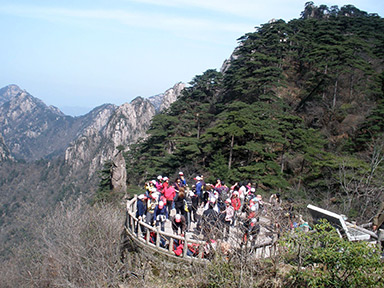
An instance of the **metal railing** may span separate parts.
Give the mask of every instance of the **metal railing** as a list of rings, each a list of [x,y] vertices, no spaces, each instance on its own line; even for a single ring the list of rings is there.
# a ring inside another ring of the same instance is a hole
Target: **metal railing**
[[[136,212],[137,194],[135,197],[127,201],[127,208],[125,228],[130,237],[138,243],[143,245],[164,255],[180,258],[191,261],[192,260],[205,261],[204,256],[204,251],[206,242],[189,238],[186,233],[185,237],[168,233],[160,230],[160,227],[154,227],[136,218]],[[178,243],[183,242],[183,253],[177,257],[174,251],[175,241],[176,239]],[[199,252],[194,254],[189,247],[189,245],[194,245],[194,249]],[[192,253],[194,255],[188,255]]]

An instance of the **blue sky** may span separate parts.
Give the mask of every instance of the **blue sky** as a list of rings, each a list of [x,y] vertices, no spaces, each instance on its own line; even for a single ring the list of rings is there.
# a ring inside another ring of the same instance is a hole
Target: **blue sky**
[[[192,78],[208,69],[220,69],[224,60],[228,58],[236,46],[239,37],[274,18],[287,21],[300,16],[306,1],[288,0],[153,0],[68,0],[64,1],[50,0],[0,0],[0,34],[2,40],[0,46],[0,88],[10,84],[16,84],[47,104],[56,106],[68,114],[79,114],[67,107],[83,107],[82,113],[104,103],[123,104],[138,96],[147,97],[161,93],[178,82],[190,82]],[[378,13],[383,18],[384,0],[357,0],[355,1],[313,1],[317,6],[324,4],[328,6],[352,4],[361,10],[371,13]]]

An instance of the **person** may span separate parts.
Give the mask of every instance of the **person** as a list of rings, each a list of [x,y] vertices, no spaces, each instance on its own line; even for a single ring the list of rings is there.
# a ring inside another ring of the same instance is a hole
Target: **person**
[[[163,177],[160,175],[158,176],[157,177],[157,182],[156,180],[155,186],[157,190],[157,191],[161,192],[162,190],[163,184],[162,186],[162,181]]]
[[[200,205],[203,201],[203,193],[201,177],[200,176],[196,176],[194,179],[196,180],[195,189],[195,191],[199,199],[199,203]]]
[[[269,201],[272,206],[277,208],[278,206],[279,208],[282,202],[280,193],[275,193],[277,194],[272,194],[270,197]]]
[[[192,191],[190,194],[192,202],[191,211],[190,209],[191,216],[191,220],[192,222],[196,222],[198,221],[197,216],[197,211],[199,204],[199,196],[195,193]]]
[[[214,197],[212,197],[208,199],[208,201],[204,207],[203,210],[204,211],[208,209],[210,205],[212,205],[215,212],[216,211],[218,213],[220,212],[219,207],[217,201],[218,200]]]
[[[226,206],[225,210],[221,212],[224,216],[225,214],[224,221],[225,226],[224,237],[226,239],[228,239],[230,231],[230,227],[233,221],[234,215],[234,209],[232,205],[231,204],[231,199],[229,198],[225,200],[225,204]]]
[[[185,208],[185,202],[184,204],[185,197],[185,193],[184,188],[180,188],[179,193],[177,193],[174,199],[174,203],[176,211],[176,213],[181,214],[185,216],[186,212],[184,208]]]
[[[161,231],[165,231],[165,223],[168,218],[168,212],[167,207],[166,207],[164,202],[163,201],[159,201],[158,205],[156,207],[154,212],[154,216],[156,227],[161,226]]]
[[[187,186],[187,184],[186,180],[184,176],[184,173],[180,171],[179,174],[178,180],[179,179],[180,179],[181,187],[183,187]]]
[[[175,189],[173,185],[170,185],[166,184],[162,192],[164,196],[166,199],[166,203],[168,211],[168,214],[170,214],[173,206],[173,202],[176,195],[176,193]],[[164,183],[166,183],[165,181]]]
[[[165,176],[165,177],[162,178],[162,190],[167,189],[165,188],[169,187],[170,183],[169,185],[169,178]]]
[[[212,233],[215,233],[218,227],[217,227],[219,216],[218,212],[214,210],[214,203],[208,202],[209,204],[208,209],[204,211],[201,220],[201,227],[204,237],[208,237],[208,238],[212,236]]]
[[[238,196],[239,194],[239,192],[238,191],[234,191],[231,197],[231,205],[233,206],[235,213],[232,223],[232,226],[236,224],[235,223],[237,219],[240,215],[241,211],[240,212],[241,202]]]
[[[140,221],[144,221],[144,217],[146,213],[146,205],[145,200],[146,202],[146,197],[144,194],[140,194],[138,197],[138,199],[136,205],[137,210],[136,211],[136,218]],[[138,233],[138,230],[139,222],[137,222],[137,226],[135,228],[135,232]],[[145,232],[144,228],[141,232]],[[141,228],[141,225],[140,226]]]
[[[249,217],[251,218],[247,218],[247,219],[244,223],[243,231],[244,231],[242,243],[242,246],[247,246],[247,243],[250,238],[251,242],[251,248],[255,245],[257,238],[257,237],[260,232],[260,228],[259,219],[254,217]]]
[[[180,235],[178,234],[184,235],[184,234],[186,230],[186,220],[184,216],[178,213],[175,216],[171,217],[171,223],[172,229],[175,234]],[[180,234],[179,232],[180,229]]]
[[[215,188],[221,188],[222,186],[221,180],[219,179],[217,179],[217,181],[215,185]]]
[[[144,194],[140,194],[138,197],[137,205],[136,218],[138,218],[138,220],[144,220],[144,216],[146,212],[146,202],[145,204],[146,196]]]
[[[187,231],[189,231],[191,227],[191,221],[192,203],[192,198],[194,195],[194,193],[188,189],[188,186],[187,189],[185,193],[185,197],[184,201],[185,205],[184,206],[185,215],[187,222]]]
[[[155,195],[153,198],[151,193],[149,197],[147,200],[147,207],[146,218],[146,222],[147,224],[152,226],[155,219],[154,218],[154,213],[155,209],[158,204],[158,202]]]
[[[247,189],[244,182],[240,182],[239,185],[240,186],[238,190],[239,196],[239,197],[241,204],[240,210],[241,212],[244,205],[244,201],[246,196],[247,190]]]
[[[262,197],[259,193],[258,195],[254,197],[254,198],[250,200],[250,204],[249,202],[250,208],[251,208],[255,206],[256,207],[256,211],[260,211],[260,213],[263,208],[263,204]]]
[[[181,180],[182,179],[177,178],[174,183],[173,185],[176,191],[177,194],[183,186]]]
[[[204,177],[205,176],[201,175],[200,176],[202,187],[202,199],[204,204],[203,207],[208,201],[208,194],[206,190],[207,190],[207,186],[205,180],[204,182]]]
[[[381,248],[382,253],[383,252],[382,256],[384,256],[384,202],[381,202],[377,214],[374,216],[373,221],[373,231],[377,231],[378,235],[378,243]]]

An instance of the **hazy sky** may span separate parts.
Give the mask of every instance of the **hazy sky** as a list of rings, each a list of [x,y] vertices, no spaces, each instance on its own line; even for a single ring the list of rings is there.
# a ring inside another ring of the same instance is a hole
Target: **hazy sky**
[[[299,18],[306,1],[289,0],[117,0],[0,0],[0,88],[10,84],[16,84],[47,104],[57,106],[68,114],[73,113],[66,107],[73,106],[92,108],[105,103],[121,104],[130,101],[137,96],[147,97],[161,93],[178,82],[190,82],[192,78],[208,69],[220,69],[224,60],[228,58],[236,46],[239,37],[274,18],[288,21],[294,18]],[[317,6],[324,4],[328,6],[351,4],[364,11],[384,15],[384,0],[362,0],[340,1],[330,1],[314,2]]]

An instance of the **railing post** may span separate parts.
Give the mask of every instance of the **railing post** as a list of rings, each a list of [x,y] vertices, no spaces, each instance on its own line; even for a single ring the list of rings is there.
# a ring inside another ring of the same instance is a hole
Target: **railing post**
[[[149,244],[150,242],[150,230],[148,229],[146,229],[146,243]]]
[[[188,250],[188,243],[186,234],[185,233],[184,239],[183,254],[183,258],[186,258]]]
[[[131,231],[133,235],[134,233],[135,226],[133,217],[130,216]]]
[[[156,247],[159,248],[160,246],[160,231],[159,233],[160,229],[160,226],[157,226],[156,233]]]
[[[199,259],[203,259],[204,253],[204,244],[200,243],[198,247],[199,251],[199,257],[198,255]]]
[[[173,253],[173,251],[174,239],[171,237],[170,236],[169,243],[169,252],[172,253]]]
[[[142,233],[141,229],[140,220],[137,220],[137,228],[138,226],[137,233],[137,238],[140,238],[140,236]]]

